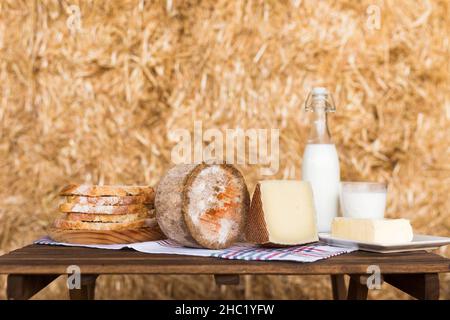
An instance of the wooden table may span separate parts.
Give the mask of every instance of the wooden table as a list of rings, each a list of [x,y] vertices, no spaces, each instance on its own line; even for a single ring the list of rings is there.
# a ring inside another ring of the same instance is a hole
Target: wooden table
[[[187,274],[192,275],[209,274],[213,275],[217,284],[226,285],[239,284],[239,275],[330,275],[334,299],[366,299],[368,292],[366,281],[369,266],[378,266],[382,275],[381,279],[418,299],[439,299],[439,279],[438,274],[450,272],[450,260],[433,253],[423,252],[410,252],[391,254],[379,254],[360,251],[342,255],[312,263],[280,262],[262,262],[161,254],[146,254],[127,249],[119,250],[109,250],[72,247],[37,245],[29,245],[0,257],[0,274],[8,274],[7,285],[7,299],[28,299],[41,290],[58,277],[72,273],[67,266],[78,265],[81,271],[81,289],[69,289],[70,299],[94,299],[95,285],[96,278],[100,275],[121,274]],[[346,275],[350,276],[348,290],[344,280]]]

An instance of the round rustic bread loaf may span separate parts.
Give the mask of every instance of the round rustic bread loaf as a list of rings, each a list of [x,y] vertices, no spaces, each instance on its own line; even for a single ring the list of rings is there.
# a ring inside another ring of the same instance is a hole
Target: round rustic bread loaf
[[[219,165],[195,164],[193,165],[178,165],[169,170],[157,186],[155,200],[155,213],[159,226],[167,237],[174,240],[183,245],[193,247],[203,247],[213,249],[225,248],[236,242],[243,233],[250,200],[246,184],[242,175],[233,165]]]

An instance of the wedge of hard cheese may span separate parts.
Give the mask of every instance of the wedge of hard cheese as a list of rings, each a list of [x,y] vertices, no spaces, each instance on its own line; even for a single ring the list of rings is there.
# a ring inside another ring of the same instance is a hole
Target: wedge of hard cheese
[[[332,227],[332,237],[348,240],[352,240],[367,243],[386,245],[390,245],[406,243],[412,241],[413,237],[413,231],[409,220],[403,219],[366,219],[346,218],[338,217],[333,220]]]
[[[286,245],[298,245],[318,241],[318,237],[315,212],[311,187],[309,182],[288,180],[268,180],[259,182],[256,187],[252,200],[246,228],[246,237],[247,241],[259,244],[263,244],[279,246]]]

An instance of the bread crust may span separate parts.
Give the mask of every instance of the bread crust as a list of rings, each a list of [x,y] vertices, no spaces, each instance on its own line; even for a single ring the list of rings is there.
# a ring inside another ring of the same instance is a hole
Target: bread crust
[[[111,222],[93,222],[75,221],[67,220],[63,218],[55,219],[54,227],[58,229],[69,230],[107,230],[111,231],[120,230],[125,230],[142,228],[147,226],[152,222],[147,219],[142,219],[130,222],[117,223]]]
[[[184,221],[181,210],[183,198],[183,189],[186,179],[189,174],[197,165],[195,164],[181,164],[171,168],[162,178],[156,188],[155,201],[155,215],[159,225],[164,234],[169,238],[185,246],[198,248],[200,246],[191,235]]]
[[[137,213],[145,213],[149,214],[152,208],[148,206],[140,204],[136,205],[118,206],[107,206],[89,205],[85,205],[73,203],[62,203],[59,207],[59,211],[66,213],[78,213],[101,214],[106,214],[115,215]]]
[[[148,196],[154,193],[154,189],[150,186],[137,186],[115,185],[101,185],[76,184],[72,184],[64,187],[60,192],[60,196],[70,196],[74,195],[95,197],[104,196],[142,196],[140,195]]]

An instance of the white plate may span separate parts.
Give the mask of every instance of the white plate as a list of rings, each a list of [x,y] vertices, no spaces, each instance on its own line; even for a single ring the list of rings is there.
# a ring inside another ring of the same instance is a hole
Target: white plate
[[[330,233],[319,233],[319,239],[323,242],[332,245],[349,248],[356,248],[360,250],[381,253],[389,253],[424,250],[430,250],[450,244],[450,238],[426,235],[415,234],[412,241],[407,243],[392,245],[385,245],[361,242],[350,240],[346,240],[338,238],[332,237]]]

